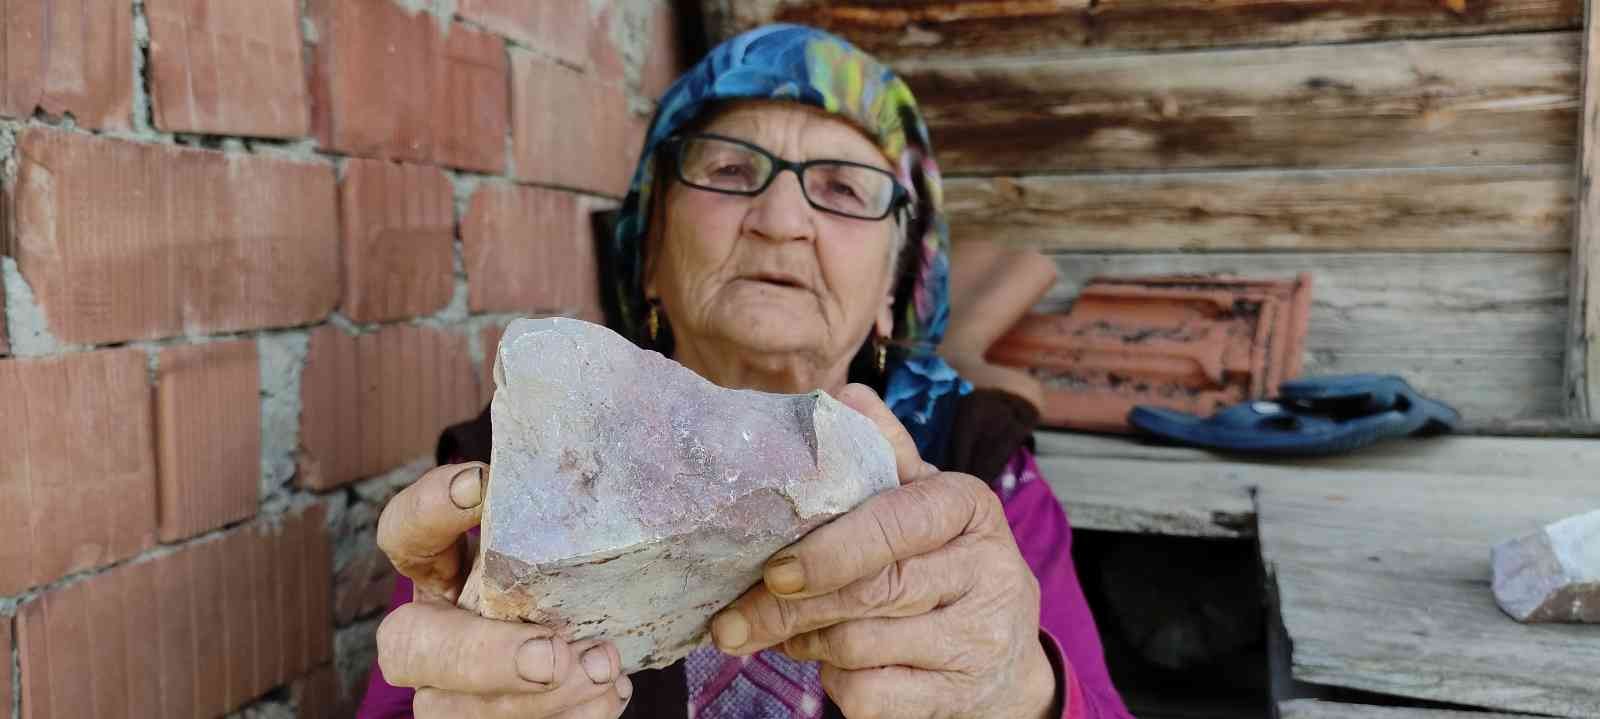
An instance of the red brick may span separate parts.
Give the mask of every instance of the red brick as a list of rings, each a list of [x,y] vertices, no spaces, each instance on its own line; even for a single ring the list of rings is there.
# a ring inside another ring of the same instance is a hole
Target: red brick
[[[15,234],[9,243],[57,339],[73,343],[100,343],[310,323],[323,317],[336,305],[338,293],[336,185],[332,167],[268,157],[140,144],[36,127],[25,132],[19,144],[20,167],[15,189]]]
[[[147,0],[146,9],[150,31],[150,72],[156,125],[167,131],[282,137],[305,136],[309,131],[309,98],[302,56],[298,0],[254,0],[250,2],[219,2],[212,0]]]
[[[152,410],[145,353],[132,350],[112,350],[44,359],[0,359],[0,436],[0,505],[6,508],[6,521],[0,523],[0,595],[10,595],[66,575],[130,557],[154,544],[156,521],[156,489],[151,422]]]
[[[495,173],[505,169],[505,138],[508,124],[507,65],[504,43],[498,37],[454,23],[446,34],[432,14],[409,14],[391,0],[310,0],[308,8],[319,35],[312,68],[313,130],[322,146],[351,155],[426,162]]]
[[[306,510],[296,531],[297,562],[301,572],[300,606],[304,632],[304,641],[297,666],[301,674],[331,658],[333,649],[333,549],[330,537],[325,527],[326,515],[324,506],[319,504]]]
[[[157,395],[157,432],[160,487],[159,537],[166,542],[193,536],[254,515],[259,502],[260,448],[260,376],[258,351],[253,340],[167,348],[160,353]]]
[[[643,137],[645,121],[629,112],[623,85],[598,81],[575,70],[522,51],[513,55],[513,146],[516,176],[521,180],[583,189],[616,197],[625,194]]]
[[[164,556],[117,568],[47,592],[22,607],[17,626],[23,681],[23,718],[131,716],[215,716],[231,711],[331,658],[330,628],[312,628],[303,622],[320,616],[331,627],[327,601],[329,548],[320,504],[286,517],[234,529],[217,539],[190,544]],[[298,628],[285,635],[259,630],[248,603],[233,603],[245,590],[268,589],[280,614],[295,616]],[[269,667],[244,680],[240,666]],[[251,660],[269,656],[271,665]],[[295,571],[278,571],[293,564]]]
[[[641,93],[651,100],[658,100],[685,69],[684,54],[681,47],[676,15],[668,2],[658,1],[655,5],[649,21],[649,43],[644,64],[642,68]]]
[[[539,0],[535,3],[524,0],[461,0],[457,12],[462,17],[562,61],[581,67],[588,63],[591,28],[589,0]]]
[[[255,573],[253,559],[254,534],[246,530],[228,532],[218,541],[223,555],[229,558],[223,569],[222,584],[225,604],[229,609],[230,619],[224,622],[219,633],[221,642],[228,648],[227,657],[220,680],[227,688],[228,705],[240,705],[254,696],[258,680],[256,670],[259,652],[251,650],[257,648],[262,640],[258,635],[258,603],[263,600],[252,583]]]
[[[474,194],[462,227],[464,259],[468,276],[469,306],[473,312],[515,312],[531,314],[574,313],[589,319],[598,319],[598,286],[593,235],[589,227],[586,204],[580,196],[564,191],[513,185],[485,185]]]
[[[247,686],[253,692],[260,687],[271,686],[283,672],[284,639],[282,630],[283,598],[283,583],[278,573],[278,565],[273,549],[269,522],[259,522],[249,530],[251,536],[241,557],[246,557],[251,569],[249,582],[256,599],[254,603],[254,634],[255,638],[252,680]]]
[[[381,473],[422,456],[432,456],[438,433],[446,426],[475,416],[478,411],[478,382],[463,337],[434,328],[400,325],[353,337],[330,325],[312,331],[309,353],[302,378],[301,452],[298,476],[302,486],[320,491]]]
[[[147,671],[150,667],[161,667],[160,642],[151,638],[150,631],[160,626],[162,592],[157,580],[156,565],[151,561],[120,568],[122,620],[121,626],[112,625],[105,631],[119,631],[123,635],[128,666]],[[128,716],[163,716],[161,680],[153,676],[151,680],[130,682],[128,686]]]
[[[358,159],[349,162],[339,190],[344,280],[343,312],[356,322],[378,322],[426,315],[440,310],[449,302],[453,288],[454,197],[452,185],[443,171],[431,167]]]
[[[77,3],[46,0],[7,0],[0,24],[0,116],[27,118],[38,108],[52,115],[72,114],[79,126],[98,129],[125,129],[130,127],[132,100],[132,11],[129,3],[118,0],[83,0]]]

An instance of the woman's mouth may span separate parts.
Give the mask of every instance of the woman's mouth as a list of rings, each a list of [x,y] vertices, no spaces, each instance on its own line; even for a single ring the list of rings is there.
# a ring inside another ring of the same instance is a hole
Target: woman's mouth
[[[809,286],[796,276],[779,273],[757,273],[751,275],[747,275],[743,279],[756,282],[794,289],[808,290]]]

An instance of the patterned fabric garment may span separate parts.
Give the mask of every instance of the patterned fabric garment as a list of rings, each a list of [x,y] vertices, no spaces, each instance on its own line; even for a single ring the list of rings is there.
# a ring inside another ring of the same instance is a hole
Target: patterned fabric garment
[[[943,209],[941,175],[933,156],[928,133],[910,89],[890,69],[838,37],[816,29],[791,25],[770,25],[743,33],[719,45],[666,92],[652,121],[605,260],[614,279],[610,291],[617,311],[614,329],[648,347],[646,323],[649,307],[644,293],[645,241],[649,228],[654,159],[659,147],[716,103],[742,99],[788,99],[836,113],[873,137],[913,197],[905,251],[914,254],[914,277],[895,292],[895,325],[884,399],[927,454],[934,439],[930,436],[936,402],[953,391],[965,395],[971,387],[935,353],[946,327],[948,312],[948,233]]]
[[[745,658],[726,655],[711,646],[698,648],[685,661],[685,672],[689,690],[689,719],[812,719],[821,716],[825,695],[820,680],[819,666],[812,662],[798,662],[770,649]]]

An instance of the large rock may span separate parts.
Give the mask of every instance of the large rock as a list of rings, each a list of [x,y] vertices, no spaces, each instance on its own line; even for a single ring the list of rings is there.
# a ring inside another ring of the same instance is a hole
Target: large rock
[[[498,350],[494,374],[492,476],[485,505],[479,566],[466,593],[485,617],[531,621],[553,627],[569,640],[597,637],[615,641],[627,672],[669,665],[704,641],[708,617],[760,580],[762,565],[773,553],[874,494],[898,485],[892,449],[871,421],[823,393],[784,395],[720,388],[658,353],[642,351],[604,327],[570,319],[517,320],[507,328]]]
[[[1556,522],[1529,536],[1499,544],[1492,551],[1493,587],[1497,602],[1505,612],[1521,622],[1575,622],[1600,623],[1600,510]]]

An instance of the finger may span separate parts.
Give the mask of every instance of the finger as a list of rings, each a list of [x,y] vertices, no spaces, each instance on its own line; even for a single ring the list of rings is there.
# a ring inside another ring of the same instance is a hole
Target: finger
[[[815,597],[791,599],[777,597],[761,585],[750,590],[713,618],[711,628],[714,640],[722,651],[743,656],[785,642],[794,637],[855,620],[878,617],[912,617],[922,615],[957,601],[972,589],[977,575],[971,569],[982,564],[969,547],[955,547],[947,551],[923,555],[898,562],[874,575],[833,592]]]
[[[619,715],[623,704],[610,684],[597,686],[593,696],[586,698],[574,695],[531,695],[523,694],[477,695],[451,692],[430,688],[419,689],[413,698],[413,712],[416,719],[457,719],[470,716],[475,719],[526,719],[530,717],[552,717],[562,719],[590,719],[594,717],[613,719]]]
[[[379,518],[376,542],[399,572],[415,581],[419,597],[441,597],[453,603],[459,591],[465,556],[464,534],[479,524],[489,468],[482,463],[437,466],[392,498]]]
[[[876,425],[880,432],[889,442],[894,453],[900,482],[905,484],[936,473],[938,469],[922,459],[913,438],[899,420],[871,388],[860,384],[850,384],[842,389],[837,398],[840,402],[864,415]]]
[[[965,671],[962,652],[949,635],[947,618],[938,611],[905,618],[869,618],[845,622],[796,636],[783,643],[783,653],[799,661],[817,661],[843,669],[855,670],[891,666],[903,666],[938,671]]]
[[[853,510],[820,527],[770,558],[764,571],[764,585],[776,595],[789,598],[819,596],[875,574],[897,561],[936,550],[971,528],[991,524],[1000,508],[989,487],[967,475],[943,473],[875,496]]]
[[[591,642],[569,645],[543,626],[487,619],[440,604],[415,602],[399,606],[383,620],[377,632],[378,658],[386,679],[395,686],[433,687],[448,691],[479,694],[551,692],[569,685],[584,687],[611,682],[620,663],[609,643]]]
[[[555,715],[554,719],[615,719],[621,714],[627,703],[626,699],[620,697],[618,693],[614,692],[589,701]],[[627,677],[620,677],[618,681],[622,682]],[[519,718],[529,716],[523,713]]]
[[[819,673],[824,690],[845,716],[865,719],[912,716],[929,716],[946,713],[939,704],[940,686],[930,686],[928,682],[939,681],[938,674],[899,666],[894,666],[857,670],[849,670],[823,664]]]

